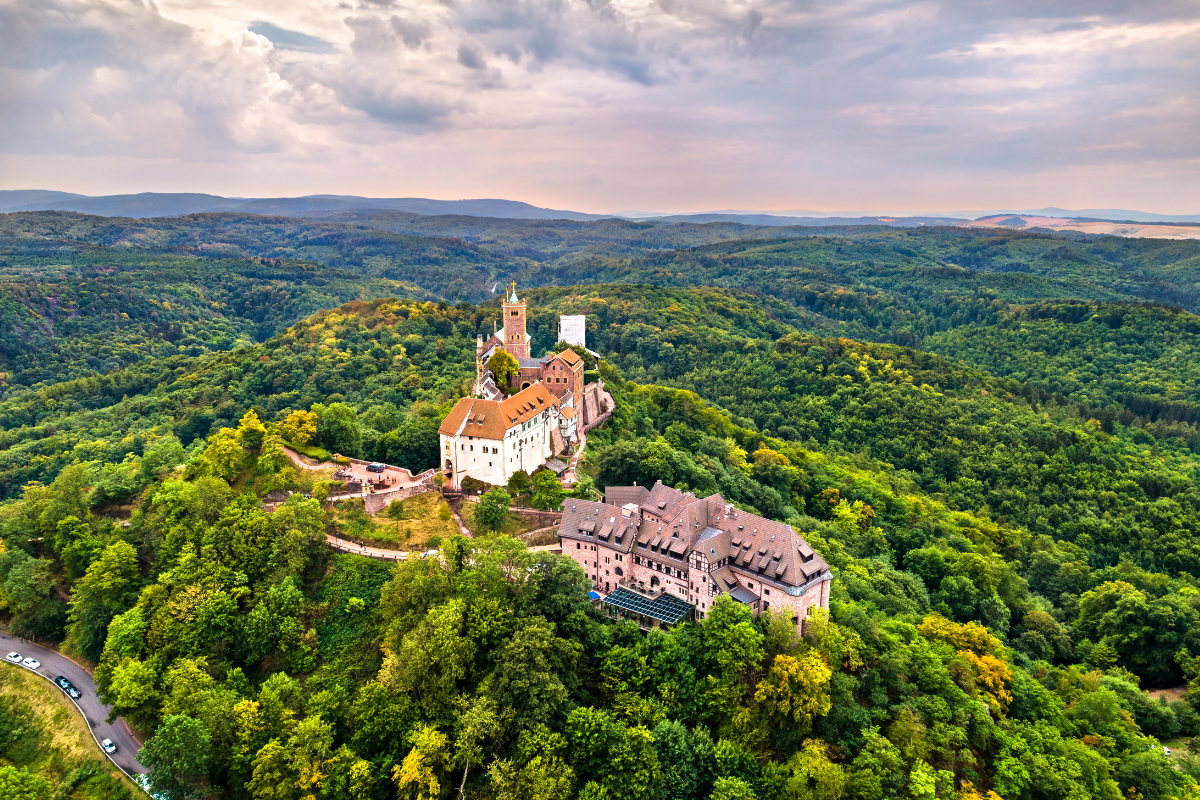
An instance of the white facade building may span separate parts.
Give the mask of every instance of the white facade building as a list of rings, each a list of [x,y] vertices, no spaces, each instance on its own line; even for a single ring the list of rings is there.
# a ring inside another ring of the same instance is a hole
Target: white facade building
[[[562,447],[564,427],[574,428],[573,410],[564,417],[558,399],[542,383],[536,383],[507,399],[500,401],[471,398],[461,399],[439,428],[442,468],[454,489],[460,489],[463,477],[471,477],[487,484],[503,486],[516,471],[532,472],[552,458]]]

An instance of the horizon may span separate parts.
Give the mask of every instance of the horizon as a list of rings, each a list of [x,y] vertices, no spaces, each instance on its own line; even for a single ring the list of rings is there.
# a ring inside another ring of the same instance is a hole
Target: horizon
[[[265,200],[346,199],[370,201],[409,200],[427,200],[440,203],[520,203],[542,211],[556,211],[593,216],[632,219],[651,219],[681,216],[762,216],[786,218],[859,218],[876,217],[917,218],[940,217],[972,221],[1005,214],[1030,216],[1039,215],[1067,216],[1074,215],[1079,218],[1115,219],[1122,214],[1150,217],[1174,217],[1183,220],[1200,221],[1200,214],[1167,214],[1158,210],[1097,208],[1070,209],[1052,205],[1024,208],[956,209],[932,211],[861,209],[826,211],[811,209],[740,209],[732,208],[648,211],[630,209],[597,211],[575,208],[552,209],[515,198],[451,198],[411,197],[399,198],[340,195],[326,193],[271,197],[267,196],[254,197],[226,195],[203,192],[167,192],[147,191],[111,194],[89,194],[53,189],[0,189],[0,196],[10,193],[40,193],[72,195],[90,200],[152,196],[195,195],[242,202]],[[0,202],[0,212],[32,210],[60,210],[47,203],[45,209],[24,208],[8,209]],[[467,216],[490,216],[463,212]],[[111,215],[97,212],[82,212],[106,216]]]
[[[55,0],[34,5],[1,0],[0,57],[10,88],[0,102],[0,189],[45,186],[87,195],[193,192],[229,197],[288,197],[327,194],[384,197],[508,198],[542,207],[606,214],[645,208],[656,214],[722,213],[720,209],[825,209],[821,214],[945,214],[952,209],[1147,209],[1162,216],[1200,213],[1200,55],[1191,44],[1200,30],[1200,8],[1185,2],[1114,4],[1082,11],[1070,4],[1024,3],[966,7],[943,0],[917,5],[888,0],[831,6],[731,0],[713,5],[525,1],[504,11],[482,0],[402,6],[391,0],[258,6],[240,0],[219,7],[182,0],[126,5],[104,0]]]

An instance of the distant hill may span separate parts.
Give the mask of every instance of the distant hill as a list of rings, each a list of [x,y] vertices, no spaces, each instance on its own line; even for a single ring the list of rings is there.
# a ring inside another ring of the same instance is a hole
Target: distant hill
[[[715,222],[730,222],[744,225],[765,226],[803,226],[808,227],[862,225],[885,225],[895,227],[914,227],[930,225],[952,225],[966,222],[965,218],[945,217],[891,217],[885,216],[829,217],[810,216],[806,217],[784,216],[764,214],[738,214],[711,213],[707,214],[687,214],[645,218],[638,221],[699,224]]]
[[[372,210],[390,210],[425,215],[447,214],[519,219],[556,219],[579,220],[603,219],[604,215],[587,214],[573,211],[539,208],[523,202],[499,199],[437,200],[422,198],[370,198],[351,196],[318,195],[294,198],[230,198],[198,193],[144,193],[125,195],[95,196],[40,190],[0,190],[0,212],[37,211],[74,211],[102,216],[142,218],[174,216],[198,213],[238,211],[257,214],[294,216],[339,211]]]

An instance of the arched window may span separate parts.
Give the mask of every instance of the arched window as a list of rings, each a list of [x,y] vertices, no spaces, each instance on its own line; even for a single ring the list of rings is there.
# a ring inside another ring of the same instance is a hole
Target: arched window
[[[621,567],[615,567],[614,570],[616,576],[621,577],[623,576],[623,572]]]
[[[658,576],[651,576],[650,586],[653,587],[658,586],[660,582]]]

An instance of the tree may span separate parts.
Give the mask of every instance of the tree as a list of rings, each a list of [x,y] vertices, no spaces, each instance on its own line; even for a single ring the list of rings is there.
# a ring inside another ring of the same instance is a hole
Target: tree
[[[259,750],[253,760],[252,774],[245,787],[255,800],[297,800],[298,796],[295,773],[290,763],[290,754],[287,748],[276,739],[272,739]]]
[[[503,389],[509,386],[513,378],[519,374],[519,364],[513,356],[503,349],[498,349],[489,359],[486,366],[494,375],[497,386]]]
[[[556,475],[548,469],[544,469],[537,472],[533,477],[533,506],[545,510],[557,508],[561,505],[564,495],[563,489]]]
[[[261,448],[266,435],[266,429],[253,409],[249,409],[241,419],[237,430],[239,440],[244,448],[252,453],[257,453]]]
[[[102,699],[112,706],[108,719],[110,723],[120,716],[127,717],[138,725],[152,725],[157,719],[156,707],[161,701],[161,695],[156,686],[158,675],[153,665],[134,658],[125,658],[113,670],[111,679],[102,693]]]
[[[393,778],[401,798],[412,800],[437,800],[441,793],[440,774],[448,763],[450,754],[449,742],[446,736],[431,726],[420,724],[412,734],[413,747],[400,765],[393,768]]]
[[[283,441],[280,437],[272,435],[266,438],[261,447],[261,452],[255,463],[255,473],[273,477],[284,473],[285,480],[292,467],[292,462],[289,456],[283,451]]]
[[[145,484],[162,473],[184,463],[186,457],[184,449],[179,439],[174,434],[169,434],[146,448],[139,466],[138,481]]]
[[[750,784],[740,778],[732,777],[721,777],[715,781],[710,800],[758,800]]]
[[[0,769],[0,798],[7,800],[50,800],[54,788],[49,781],[42,777],[11,765],[2,765]]]
[[[498,726],[496,714],[497,708],[490,698],[485,696],[477,698],[473,703],[464,698],[460,700],[460,717],[459,722],[460,730],[456,743],[455,762],[462,765],[464,769],[459,791],[460,797],[465,788],[472,762],[477,761],[482,757],[484,740],[492,736]]]
[[[643,726],[621,726],[621,730],[610,751],[609,774],[604,784],[612,800],[644,800],[660,777],[660,766],[650,732]]]
[[[491,694],[501,708],[511,709],[513,722],[519,729],[538,723],[551,724],[564,713],[569,695],[561,677],[573,674],[583,648],[579,644],[556,636],[554,626],[542,618],[533,618],[526,621],[495,653],[496,668],[492,675]]]
[[[531,486],[529,474],[522,470],[517,470],[509,479],[507,485],[507,489],[512,496],[520,495],[529,491]]]
[[[380,461],[401,466],[415,473],[437,466],[439,458],[438,450],[439,444],[438,426],[435,422],[415,416],[406,416],[397,428],[380,436],[375,445],[375,457]]]
[[[77,646],[89,659],[98,660],[102,651],[109,621],[132,604],[136,593],[138,580],[137,554],[133,547],[125,541],[117,541],[106,547],[98,559],[89,566],[84,576],[76,585],[70,607],[70,636]]]
[[[489,491],[480,498],[473,512],[473,520],[475,524],[486,531],[497,531],[501,529],[508,517],[511,498],[505,490],[498,487]]]
[[[351,707],[353,734],[352,742],[356,751],[369,757],[382,753],[391,753],[393,759],[398,758],[409,731],[415,722],[416,710],[407,695],[393,693],[377,681],[369,681],[359,688]]]
[[[828,713],[831,706],[829,687],[832,671],[815,650],[807,649],[794,656],[777,655],[766,678],[759,683],[755,695],[755,701],[772,726],[794,729],[802,735],[810,730],[814,718]]]
[[[336,402],[326,406],[315,404],[312,409],[318,416],[316,439],[324,447],[333,452],[352,457],[359,457],[362,447],[362,434],[357,415],[354,409],[345,403]]]
[[[222,428],[210,437],[201,459],[201,468],[206,474],[230,482],[238,473],[246,457],[246,453],[242,446],[236,428]]]
[[[208,734],[200,722],[187,715],[179,714],[166,717],[154,736],[147,741],[138,754],[138,760],[148,768],[150,781],[155,793],[164,795],[172,800],[185,800],[202,795],[206,776],[206,768],[210,742]]]
[[[307,445],[316,436],[318,420],[317,414],[310,411],[296,410],[291,412],[279,426],[280,431],[285,439],[297,445]]]
[[[29,610],[46,597],[54,584],[50,573],[51,561],[35,559],[20,549],[0,552],[0,608],[6,607],[15,614],[20,614]]]
[[[288,743],[291,754],[292,767],[297,775],[297,786],[301,791],[301,796],[306,800],[315,800],[328,775],[329,766],[333,763],[333,726],[323,720],[320,714],[311,714],[300,721]]]
[[[789,775],[786,785],[788,796],[797,800],[838,800],[845,791],[847,779],[844,767],[831,761],[828,756],[829,745],[819,740],[806,740],[801,749],[790,758],[786,765]]]

